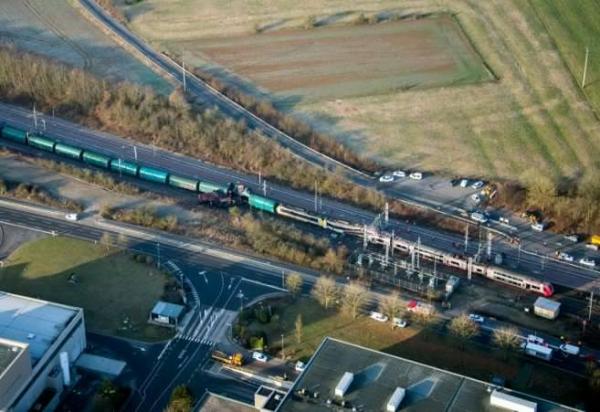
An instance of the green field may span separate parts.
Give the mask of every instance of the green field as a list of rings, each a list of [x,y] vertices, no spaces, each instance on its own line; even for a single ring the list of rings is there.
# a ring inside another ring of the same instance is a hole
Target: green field
[[[162,295],[166,279],[165,275],[156,271],[153,267],[133,261],[130,255],[87,242],[63,237],[50,237],[24,244],[9,256],[0,272],[1,290],[83,308],[87,331],[151,341],[167,339],[171,334],[170,330],[146,324],[146,320],[153,305]]]
[[[529,0],[557,45],[563,58],[577,82],[581,85],[585,58],[585,48],[589,47],[589,54],[586,84],[584,91],[597,113],[600,113],[600,2],[596,0]]]
[[[328,336],[375,349],[483,380],[488,381],[493,374],[504,376],[512,388],[536,394],[540,396],[568,403],[575,403],[580,395],[578,385],[583,383],[575,376],[569,382],[564,377],[564,373],[536,362],[531,362],[523,355],[509,354],[507,359],[502,351],[473,343],[468,343],[464,350],[460,349],[461,343],[452,337],[425,330],[414,324],[405,329],[392,329],[390,323],[378,323],[364,315],[354,320],[334,309],[326,311],[313,300],[309,298],[302,298],[292,303],[286,300],[273,301],[274,316],[268,324],[261,324],[255,320],[247,326],[250,331],[264,331],[267,336],[267,345],[279,352],[282,333],[284,337],[284,347],[286,355],[294,359],[306,360],[314,353],[324,337]],[[299,344],[294,336],[296,318],[299,313],[303,317],[303,341]],[[559,387],[556,383],[565,380]],[[552,389],[552,395],[547,394]]]

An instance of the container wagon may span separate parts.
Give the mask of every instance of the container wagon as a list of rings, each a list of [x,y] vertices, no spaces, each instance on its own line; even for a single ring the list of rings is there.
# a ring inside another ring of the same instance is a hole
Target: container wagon
[[[2,127],[1,134],[2,138],[24,144],[27,144],[27,137],[28,133],[25,131],[5,125]]]
[[[141,166],[138,173],[139,177],[145,180],[158,183],[166,184],[168,179],[168,172],[157,169],[152,168],[143,166]]]
[[[228,186],[225,186],[212,183],[203,181],[202,180],[199,184],[198,188],[199,192],[206,193],[208,193],[218,191],[227,192],[228,190]]]
[[[110,164],[110,169],[117,172],[127,174],[133,176],[137,176],[138,171],[139,167],[138,165],[132,162],[125,161],[121,159],[111,159]]]
[[[54,140],[34,135],[27,135],[27,143],[29,146],[37,148],[46,151],[50,152],[54,152],[54,148],[56,144]]]
[[[199,181],[197,180],[187,178],[170,174],[168,178],[168,184],[174,187],[195,192],[198,191]]]
[[[61,143],[56,143],[54,150],[56,154],[57,154],[79,160],[82,158],[83,149],[78,148],[73,146]]]
[[[272,214],[276,214],[276,210],[278,203],[271,199],[261,196],[253,194],[249,194],[248,197],[248,202],[251,207],[260,210],[268,212]]]
[[[107,169],[110,167],[110,161],[111,161],[110,157],[103,155],[90,151],[84,150],[82,159],[85,163],[99,167]]]

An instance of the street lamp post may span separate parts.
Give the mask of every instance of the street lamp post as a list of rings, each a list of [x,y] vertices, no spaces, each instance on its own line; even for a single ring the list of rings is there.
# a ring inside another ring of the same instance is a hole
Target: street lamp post
[[[281,334],[281,338],[282,348],[281,350],[282,354],[282,360],[285,360],[284,343],[284,334]]]

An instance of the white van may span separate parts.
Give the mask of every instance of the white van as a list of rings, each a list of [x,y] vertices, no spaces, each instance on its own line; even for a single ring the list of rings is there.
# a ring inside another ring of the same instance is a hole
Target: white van
[[[535,223],[531,225],[531,229],[538,232],[543,232],[545,229],[545,225],[542,221],[541,223]]]
[[[577,346],[565,343],[566,344],[561,344],[559,348],[560,348],[561,352],[562,352],[568,355],[578,356],[580,352],[580,348]]]

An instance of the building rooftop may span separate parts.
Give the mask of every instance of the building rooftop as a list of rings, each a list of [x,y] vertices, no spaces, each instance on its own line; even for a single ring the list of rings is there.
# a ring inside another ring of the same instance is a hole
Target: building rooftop
[[[207,395],[202,398],[200,402],[199,409],[200,412],[256,412],[255,408],[246,404],[223,396],[211,393],[207,393]]]
[[[158,301],[155,305],[152,310],[152,314],[159,316],[162,316],[172,318],[178,318],[184,310],[183,306],[175,304],[162,301]]]
[[[0,377],[3,373],[9,366],[13,361],[23,350],[23,346],[13,344],[7,340],[0,339]]]
[[[398,387],[406,390],[404,399],[397,410],[404,412],[434,412],[438,411],[459,412],[505,412],[507,411],[490,405],[490,384],[412,361],[330,338],[325,338],[304,371],[277,410],[282,412],[331,411],[332,406],[341,404],[342,399],[335,396],[335,390],[346,371],[354,375],[344,395],[345,409],[350,411],[354,406],[357,411],[385,411],[388,401]],[[575,409],[517,392],[507,390],[510,394],[526,400],[536,402],[538,412],[553,412],[576,411]],[[328,406],[328,400],[333,404]]]
[[[0,291],[0,338],[26,343],[29,348],[33,365],[40,359],[69,323],[81,309],[12,294]]]

